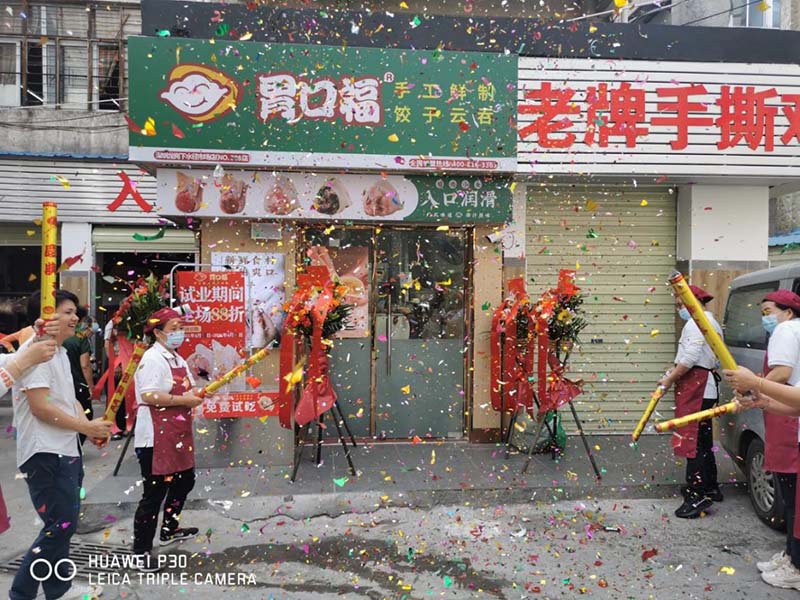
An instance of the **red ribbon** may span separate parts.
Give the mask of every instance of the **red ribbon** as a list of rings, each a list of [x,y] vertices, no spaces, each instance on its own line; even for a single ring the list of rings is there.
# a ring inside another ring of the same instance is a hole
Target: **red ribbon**
[[[297,340],[293,333],[293,328],[297,316],[304,306],[311,291],[310,287],[303,286],[298,289],[290,300],[282,331],[280,350],[280,369],[281,379],[279,383],[278,408],[279,421],[282,427],[288,429],[292,429],[292,393],[289,382],[284,381],[284,377],[292,373],[294,366],[297,347]]]
[[[529,299],[522,291],[514,290],[514,299],[504,300],[493,316],[490,335],[490,371],[492,383],[490,394],[493,410],[515,411],[519,406],[524,406],[529,412],[533,408],[533,389],[530,380],[533,373],[534,359],[534,324],[530,310]],[[520,343],[518,332],[518,320],[521,316],[527,320],[527,338]]]
[[[133,197],[138,206],[145,212],[151,212],[155,208],[143,198],[131,181],[128,175],[124,171],[120,171],[116,174],[123,182],[123,186],[119,193],[113,202],[106,206],[108,210],[114,212],[122,205],[124,201],[129,195]]]
[[[298,425],[302,426],[318,418],[332,407],[337,399],[337,395],[332,386],[329,375],[329,368],[327,352],[322,339],[323,327],[328,314],[334,308],[334,283],[329,281],[315,302],[311,312],[313,326],[307,382],[295,412],[295,420]]]

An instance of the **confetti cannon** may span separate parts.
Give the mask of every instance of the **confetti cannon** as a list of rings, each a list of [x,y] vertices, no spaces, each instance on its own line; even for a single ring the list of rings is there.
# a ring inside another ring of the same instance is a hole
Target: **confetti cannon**
[[[216,380],[210,383],[201,390],[198,394],[199,397],[204,398],[209,395],[213,394],[223,386],[242,374],[254,365],[264,359],[269,353],[268,348],[262,348],[239,365]]]
[[[41,318],[45,321],[51,320],[55,317],[56,303],[55,295],[56,289],[57,259],[57,204],[53,202],[43,202],[42,207],[42,221],[41,225],[42,233],[41,268],[40,288]],[[39,335],[43,335],[43,330],[39,330]]]
[[[651,395],[649,402],[643,415],[639,421],[632,435],[632,441],[637,442],[648,421],[652,415],[660,399],[664,396],[666,389],[664,386],[659,385]]]
[[[724,343],[707,318],[700,303],[694,296],[681,273],[677,271],[668,279],[676,294],[687,309],[700,330],[706,341],[720,362],[724,369],[735,370],[738,366]],[[655,426],[657,432],[664,432],[679,428],[694,422],[731,413],[736,409],[736,402],[730,402],[723,405],[660,423]]]

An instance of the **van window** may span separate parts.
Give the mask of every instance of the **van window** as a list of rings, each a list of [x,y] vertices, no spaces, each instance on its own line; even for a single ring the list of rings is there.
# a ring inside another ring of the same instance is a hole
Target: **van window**
[[[728,346],[757,349],[766,349],[767,345],[766,334],[761,321],[760,303],[767,294],[778,289],[778,281],[731,290],[726,307],[724,333],[725,341]]]
[[[800,279],[795,279],[793,282],[792,291],[797,294],[800,294]]]

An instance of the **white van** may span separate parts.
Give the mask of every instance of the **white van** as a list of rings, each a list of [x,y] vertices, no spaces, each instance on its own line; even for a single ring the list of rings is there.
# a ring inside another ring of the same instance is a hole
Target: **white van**
[[[742,275],[733,281],[726,306],[723,325],[726,344],[737,363],[757,373],[762,371],[767,345],[767,336],[761,321],[760,303],[767,294],[778,289],[787,289],[800,294],[800,262]],[[779,529],[785,528],[783,516],[783,500],[780,495],[780,490],[773,483],[772,475],[764,470],[764,428],[763,415],[760,410],[750,410],[737,415],[727,415],[720,419],[720,442],[746,476],[751,502],[759,518],[772,528]],[[723,381],[721,388],[721,404],[733,397],[733,391]]]

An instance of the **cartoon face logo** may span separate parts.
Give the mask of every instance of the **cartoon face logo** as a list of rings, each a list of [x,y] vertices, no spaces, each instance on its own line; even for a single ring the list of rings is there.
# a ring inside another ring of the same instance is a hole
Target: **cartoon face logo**
[[[238,82],[224,73],[203,65],[183,64],[173,68],[168,75],[167,87],[160,92],[159,98],[173,107],[189,121],[204,122],[219,118],[231,110],[235,109],[241,92]]]

